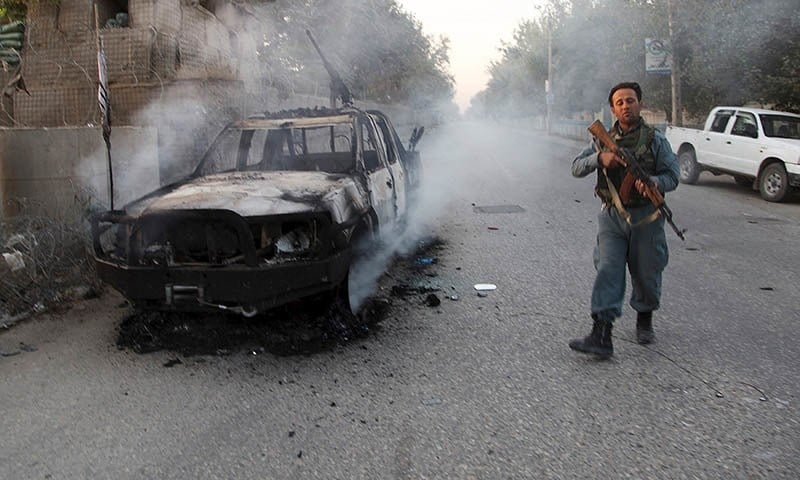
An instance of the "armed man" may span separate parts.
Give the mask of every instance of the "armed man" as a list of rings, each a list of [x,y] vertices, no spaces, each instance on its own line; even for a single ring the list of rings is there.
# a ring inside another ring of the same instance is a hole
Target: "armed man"
[[[573,160],[572,173],[574,177],[584,177],[597,170],[596,194],[603,202],[598,218],[598,231],[594,254],[596,274],[591,299],[591,315],[593,326],[590,335],[568,342],[571,349],[605,358],[613,356],[612,329],[614,320],[621,316],[626,284],[626,264],[630,273],[632,288],[630,306],[637,312],[636,335],[638,343],[647,344],[654,341],[653,312],[659,308],[662,282],[662,273],[668,262],[668,249],[665,234],[665,219],[682,239],[682,234],[672,222],[671,213],[664,202],[663,194],[675,189],[678,185],[679,165],[669,143],[662,133],[646,124],[640,115],[642,104],[642,91],[637,83],[628,82],[615,85],[610,91],[608,99],[612,112],[617,120],[609,132],[602,129],[596,137],[603,137],[608,141],[588,147]]]

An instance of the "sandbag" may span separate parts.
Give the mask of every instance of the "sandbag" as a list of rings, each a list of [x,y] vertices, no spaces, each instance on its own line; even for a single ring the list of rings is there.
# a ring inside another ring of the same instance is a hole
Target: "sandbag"
[[[22,32],[11,32],[9,33],[0,33],[0,41],[5,40],[17,40],[22,41],[24,37],[24,33]]]
[[[13,48],[18,49],[22,48],[22,41],[18,40],[0,40],[0,47],[7,48]]]
[[[0,33],[23,32],[24,30],[24,23],[20,21],[16,21],[4,25],[0,25]]]

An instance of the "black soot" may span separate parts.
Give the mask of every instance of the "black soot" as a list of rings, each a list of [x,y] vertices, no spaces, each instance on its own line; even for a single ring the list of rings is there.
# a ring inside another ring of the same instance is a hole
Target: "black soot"
[[[331,301],[331,295],[307,299],[274,309],[251,318],[224,312],[214,313],[189,313],[146,311],[134,312],[123,320],[120,326],[116,345],[122,349],[128,349],[141,354],[164,350],[178,353],[184,356],[205,355],[226,356],[240,351],[265,352],[280,356],[315,354],[356,339],[363,338],[379,328],[379,323],[392,314],[393,298],[415,296],[424,297],[435,289],[419,285],[428,275],[432,264],[420,265],[415,259],[430,255],[431,251],[441,248],[443,244],[439,239],[420,241],[416,252],[407,257],[395,259],[384,279],[390,284],[380,287],[392,293],[389,297],[375,295],[367,299],[355,315],[340,299]]]

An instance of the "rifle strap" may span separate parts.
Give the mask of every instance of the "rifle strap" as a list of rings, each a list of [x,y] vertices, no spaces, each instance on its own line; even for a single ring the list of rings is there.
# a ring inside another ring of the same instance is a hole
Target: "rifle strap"
[[[606,178],[610,193],[613,205],[620,214],[632,228],[639,226],[648,224],[656,220],[661,214],[660,210],[657,209],[651,214],[636,223],[632,223],[630,213],[625,209],[617,191],[616,188],[608,177],[606,169],[603,167],[603,173]]]

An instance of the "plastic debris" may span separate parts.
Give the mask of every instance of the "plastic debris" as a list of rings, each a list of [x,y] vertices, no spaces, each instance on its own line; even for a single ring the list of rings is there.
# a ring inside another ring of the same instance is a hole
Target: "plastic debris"
[[[437,263],[437,259],[436,258],[428,257],[420,257],[416,259],[416,263],[423,265],[429,265]]]
[[[490,226],[489,225],[488,230],[495,231],[499,230],[499,228],[494,226]]]
[[[3,258],[8,266],[12,272],[20,270],[25,268],[24,258],[22,252],[15,250],[13,252],[7,253],[2,254]]]
[[[36,238],[31,235],[29,239],[25,234],[14,234],[7,240],[5,244],[5,248],[10,249],[16,250],[16,246],[29,247],[38,245]]]
[[[497,286],[494,284],[484,283],[474,284],[474,289],[480,291],[489,291],[496,290]]]

